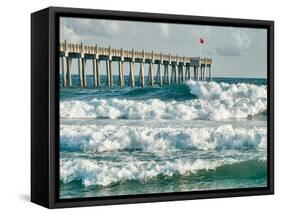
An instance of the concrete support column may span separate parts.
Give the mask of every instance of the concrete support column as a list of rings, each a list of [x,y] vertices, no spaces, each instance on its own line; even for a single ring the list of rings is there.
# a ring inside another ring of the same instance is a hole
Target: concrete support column
[[[210,63],[209,70],[209,81],[212,81],[212,67]]]
[[[130,63],[130,86],[133,87],[135,86],[135,82],[134,67],[134,63],[132,60]]]
[[[62,56],[61,59],[62,74],[63,82],[63,87],[67,87],[67,82],[66,67],[66,57],[64,56]]]
[[[171,83],[174,83],[175,81],[175,71],[174,67],[176,66],[172,65],[171,66]]]
[[[162,86],[163,85],[162,74],[162,69],[161,64],[158,64],[158,70],[157,70],[159,85]]]
[[[186,80],[190,80],[191,78],[190,69],[190,65],[186,65],[186,75],[185,73],[186,77]]]
[[[194,80],[197,81],[197,67],[195,66],[193,67],[194,71]]]
[[[72,78],[71,71],[72,59],[69,57],[67,57],[66,60],[66,66],[67,74],[66,72],[67,76],[67,84],[70,88],[72,85]]]
[[[184,70],[184,66],[182,65],[180,66],[181,72],[181,82],[184,82],[185,80]]]
[[[82,58],[82,67],[83,81],[83,87],[87,87],[87,83],[86,70],[86,59],[84,58]]]
[[[164,64],[164,75],[163,73],[164,79],[164,83],[168,83],[168,75],[167,66],[168,65]]]
[[[175,83],[179,83],[178,69],[178,65],[176,65],[175,68]]]
[[[107,82],[107,86],[110,86],[111,82],[110,78],[111,78],[109,66],[109,60],[106,60],[106,68]]]
[[[148,80],[148,84],[152,86],[154,85],[154,80],[153,75],[154,77],[153,70],[153,64],[151,63],[150,62],[149,67]]]
[[[143,87],[144,87],[145,83],[144,70],[144,62],[141,62],[140,65],[139,80],[139,85]]]
[[[83,87],[83,76],[82,63],[82,59],[80,56],[78,59],[78,67],[79,79],[79,83],[80,87]]]
[[[98,59],[96,59],[96,67],[97,81],[97,87],[100,87],[101,84],[100,79],[100,60]]]
[[[112,60],[109,60],[109,67],[110,81],[110,85],[112,88],[113,84],[113,75],[112,64]]]
[[[184,70],[184,65],[181,66],[182,76],[182,82],[185,82],[186,80],[186,70]]]
[[[172,68],[172,65],[171,68],[169,64],[167,66],[167,75],[168,85],[172,84],[171,83],[171,76],[172,72],[171,74],[172,70],[171,72]]]
[[[97,74],[96,63],[96,59],[94,59],[96,58],[92,59],[92,63],[93,73],[93,87],[96,88],[97,86]]]
[[[119,78],[118,81],[119,86],[123,87],[124,85],[124,70],[122,69],[124,69],[123,65],[123,61],[118,61]]]
[[[84,48],[82,42],[79,47],[80,49],[80,57],[78,59],[78,63],[79,79],[80,87],[85,87],[84,84],[84,64],[85,66],[84,61]]]
[[[100,85],[100,65],[99,54],[99,50],[97,44],[96,44],[94,49],[95,51],[96,67],[95,65],[96,71],[96,79],[97,87],[101,86]]]
[[[204,66],[203,69],[202,77],[202,81],[205,81],[205,76],[206,66]]]

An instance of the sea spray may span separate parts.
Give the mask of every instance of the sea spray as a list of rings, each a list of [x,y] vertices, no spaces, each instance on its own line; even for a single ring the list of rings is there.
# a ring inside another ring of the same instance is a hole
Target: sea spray
[[[163,101],[158,99],[140,100],[120,99],[116,98],[110,99],[103,99],[93,98],[89,100],[70,100],[60,102],[60,114],[61,118],[92,118],[96,119],[100,118],[115,119],[179,119],[190,120],[194,119],[201,120],[213,120],[234,119],[247,118],[266,112],[267,108],[267,91],[266,86],[262,85],[258,86],[253,84],[247,84],[243,83],[233,84],[209,82],[202,82],[188,81],[187,84],[191,90],[185,94],[193,94],[198,98],[179,102],[174,100],[168,101]]]
[[[267,134],[266,128],[235,128],[230,125],[224,125],[215,127],[175,128],[154,128],[138,126],[116,126],[112,125],[100,126],[94,124],[81,126],[77,125],[66,125],[62,124],[60,130],[61,141],[60,146],[61,150],[71,151],[94,152],[120,151],[125,150],[134,150],[158,153],[156,152],[183,150],[189,149],[194,150],[230,149],[265,149],[267,144],[266,138]]]

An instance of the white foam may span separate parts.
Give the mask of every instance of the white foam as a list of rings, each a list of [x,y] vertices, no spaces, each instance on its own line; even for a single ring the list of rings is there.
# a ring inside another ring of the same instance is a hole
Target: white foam
[[[178,159],[172,162],[170,161],[139,161],[133,160],[122,162],[117,163],[109,161],[98,161],[83,159],[75,159],[71,160],[61,159],[60,174],[60,180],[64,183],[68,183],[77,180],[77,181],[81,180],[83,185],[87,186],[94,185],[99,185],[104,186],[109,185],[115,182],[120,182],[128,180],[147,180],[155,177],[161,174],[165,176],[171,176],[177,173],[181,175],[187,175],[194,173],[199,170],[207,170],[214,169],[219,166],[223,164],[229,164],[234,162],[234,160],[222,161],[223,160],[210,161],[198,159],[194,161],[192,161],[185,159]]]
[[[267,145],[267,133],[266,128],[240,128],[242,127],[236,128],[229,125],[224,125],[213,127],[174,128],[168,127],[162,128],[158,128],[135,126],[122,126],[108,125],[104,126],[92,125],[66,125],[62,124],[60,131],[60,147],[65,150],[72,151],[97,152],[103,152],[125,150],[131,149],[132,150],[137,150],[148,152],[161,152],[191,149],[201,150],[224,149],[241,149],[246,148],[261,149],[265,149]]]
[[[179,119],[190,120],[194,119],[211,120],[217,120],[241,118],[246,118],[250,115],[253,116],[266,111],[267,109],[267,90],[266,86],[259,86],[251,84],[239,83],[241,84],[233,84],[210,82],[202,82],[188,81],[187,84],[190,88],[192,94],[196,95],[199,98],[180,102],[176,101],[162,101],[158,99],[152,99],[143,101],[139,101],[124,99],[97,99],[95,98],[89,101],[76,100],[60,102],[60,116],[63,118],[102,118],[117,119],[121,118],[130,119]]]

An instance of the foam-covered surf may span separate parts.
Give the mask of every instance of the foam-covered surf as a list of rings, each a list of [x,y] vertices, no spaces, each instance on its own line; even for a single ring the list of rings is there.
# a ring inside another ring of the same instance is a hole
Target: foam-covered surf
[[[95,152],[121,151],[123,150],[151,152],[163,152],[181,150],[201,150],[224,149],[262,149],[266,148],[267,142],[266,137],[267,133],[266,128],[235,128],[230,125],[224,125],[216,127],[186,128],[173,128],[169,127],[161,128],[155,128],[136,126],[120,126],[108,125],[104,126],[92,125],[85,125],[81,126],[75,125],[62,125],[60,130],[61,141],[60,146],[62,150],[72,151]]]
[[[186,94],[194,95],[198,98],[182,101],[153,99],[145,100],[134,100],[123,98],[94,98],[86,100],[72,100],[62,101],[60,104],[60,114],[61,118],[87,118],[124,119],[179,119],[190,120],[194,119],[207,120],[216,120],[231,119],[248,118],[266,112],[267,108],[267,86],[242,83],[235,84],[208,82],[188,81],[187,84],[189,88],[186,92]]]
[[[136,180],[140,179],[145,180],[153,178],[161,174],[167,176],[171,176],[177,173],[183,175],[187,175],[203,169],[214,169],[219,165],[223,164],[223,161],[215,161],[211,162],[209,161],[197,160],[193,162],[185,159],[179,159],[172,162],[170,161],[159,161],[161,162],[153,161],[144,162],[142,161],[127,161],[123,163],[116,163],[107,161],[99,162],[82,159],[78,159],[74,160],[68,161],[61,160],[61,181],[64,183],[68,183],[72,181],[82,180],[83,185],[87,186],[92,185],[100,185],[104,186],[116,182],[121,181],[132,180]]]
[[[87,88],[79,88],[79,76],[73,76],[73,88],[60,88],[60,198],[74,198],[141,194],[240,188],[267,187],[267,94],[266,79],[238,78],[214,78],[214,82],[189,81],[176,85],[150,86],[131,88],[127,86],[123,88],[115,86],[111,88],[106,87],[92,88],[90,81]]]
[[[75,181],[81,181],[84,186],[92,186],[94,185],[107,186],[117,182],[123,182],[132,180],[145,181],[161,176],[168,177],[172,177],[176,175],[186,176],[194,174],[204,171],[214,171],[217,169],[225,175],[230,175],[226,173],[232,165],[235,169],[239,169],[238,172],[243,171],[243,164],[247,171],[247,163],[251,162],[251,160],[247,162],[232,159],[218,160],[204,160],[198,159],[193,161],[186,159],[179,159],[171,161],[136,161],[136,160],[114,163],[116,162],[104,161],[99,161],[80,159],[76,159],[72,160],[61,160],[60,180],[65,184]],[[254,163],[263,163],[262,160],[255,160]],[[231,174],[235,176],[235,173]]]

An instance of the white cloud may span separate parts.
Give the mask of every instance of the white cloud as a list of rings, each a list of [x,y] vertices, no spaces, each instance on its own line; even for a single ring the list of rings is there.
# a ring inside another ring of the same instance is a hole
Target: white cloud
[[[251,40],[249,36],[245,30],[243,29],[232,28],[228,31],[224,35],[223,41],[221,38],[221,41],[216,48],[216,50],[219,55],[226,56],[242,56],[248,53],[249,49],[254,47],[251,47]]]
[[[67,25],[61,25],[60,36],[60,40],[63,41],[65,40],[69,42],[80,42],[81,38],[80,37],[73,29],[74,28],[72,28]]]
[[[249,37],[245,31],[239,30],[238,29],[234,30],[231,34],[231,35],[233,39],[235,44],[239,47],[243,49],[246,49],[250,47],[251,43],[251,41]]]

